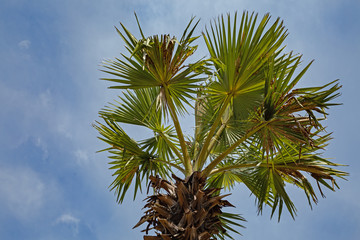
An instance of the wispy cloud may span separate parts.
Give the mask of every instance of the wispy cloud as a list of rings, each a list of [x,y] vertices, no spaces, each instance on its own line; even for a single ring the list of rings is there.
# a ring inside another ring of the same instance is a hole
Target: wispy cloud
[[[87,151],[81,149],[77,149],[74,153],[76,160],[77,164],[81,166],[88,163],[89,161],[89,157]]]
[[[34,171],[29,168],[21,167],[12,168],[8,167],[2,167],[0,170],[0,201],[1,205],[5,205],[8,210],[17,218],[21,220],[27,220],[32,218],[42,207],[44,203],[45,194],[46,188],[45,184]]]
[[[31,41],[27,40],[23,40],[18,43],[18,47],[21,49],[29,49],[31,44]]]
[[[71,214],[69,213],[65,213],[58,217],[55,222],[57,224],[63,224],[70,225],[73,231],[73,234],[76,235],[79,233],[79,227],[80,219],[79,219],[75,217]]]
[[[49,154],[47,144],[42,138],[38,137],[35,140],[35,145],[41,149],[42,153],[42,159],[44,160],[48,158]]]
[[[59,104],[54,99],[51,91],[47,89],[37,94],[31,92],[24,89],[18,89],[1,82],[0,83],[0,102],[4,102],[8,103],[2,106],[2,113],[13,118],[13,120],[6,123],[6,119],[0,119],[0,129],[2,129],[5,137],[8,141],[4,141],[5,147],[9,147],[6,145],[15,145],[19,144],[19,140],[26,138],[29,136],[41,137],[42,143],[38,142],[39,146],[43,147],[49,134],[47,133],[54,133],[61,137],[70,138],[72,134],[70,114],[67,108],[59,108]],[[5,128],[8,124],[12,127]]]
[[[80,220],[72,215],[73,214],[65,213],[67,214],[63,214],[56,219],[56,223],[62,223],[71,224],[75,224],[75,225],[79,224]]]

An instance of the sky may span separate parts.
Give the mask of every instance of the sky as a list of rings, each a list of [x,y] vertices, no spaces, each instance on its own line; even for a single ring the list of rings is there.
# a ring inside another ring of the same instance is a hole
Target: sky
[[[99,71],[102,60],[117,57],[124,51],[123,43],[114,28],[121,22],[139,37],[133,12],[137,13],[146,35],[169,33],[178,37],[192,16],[202,20],[197,30],[198,35],[210,21],[222,14],[247,11],[255,11],[262,15],[268,12],[275,18],[281,17],[290,33],[286,41],[287,49],[303,54],[304,63],[316,59],[301,83],[305,86],[316,86],[339,78],[343,87],[338,101],[344,105],[332,108],[327,123],[329,132],[334,132],[332,142],[324,155],[339,163],[349,165],[340,169],[351,173],[347,180],[338,180],[341,189],[335,192],[325,191],[326,196],[311,211],[301,190],[293,188],[289,190],[299,212],[295,221],[285,212],[280,222],[271,218],[268,210],[258,217],[253,198],[243,186],[238,186],[228,200],[238,207],[233,210],[247,219],[246,227],[236,239],[275,239],[279,240],[322,239],[332,240],[339,239],[356,240],[360,235],[360,201],[358,148],[360,143],[358,121],[360,117],[357,92],[360,87],[359,75],[360,35],[360,2],[356,0],[257,0],[209,1],[202,0],[182,1],[160,0],[105,0],[101,1],[85,0],[1,0],[0,5],[0,74],[0,239],[7,240],[25,239],[48,240],[73,239],[125,240],[142,239],[141,228],[132,229],[142,215],[145,194],[138,196],[134,202],[131,192],[121,206],[117,204],[115,196],[108,188],[112,180],[106,153],[95,153],[106,146],[96,138],[97,134],[92,125],[98,118],[97,112],[120,93],[115,90],[107,90],[109,84],[98,79],[106,75]],[[141,133],[136,128],[126,127],[134,139],[141,137]],[[206,55],[203,41],[198,40],[199,48],[197,56],[202,57]]]

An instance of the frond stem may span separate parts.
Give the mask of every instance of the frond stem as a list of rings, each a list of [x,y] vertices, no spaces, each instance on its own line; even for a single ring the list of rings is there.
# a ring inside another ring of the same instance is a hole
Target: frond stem
[[[227,171],[235,169],[244,168],[249,168],[257,166],[262,166],[262,168],[264,164],[252,163],[248,164],[238,164],[230,166],[223,167],[221,168],[217,168],[212,170],[209,175],[211,175]]]
[[[184,162],[183,156],[181,154],[176,147],[173,142],[172,142],[167,138],[163,132],[158,132],[161,136],[166,142],[171,149],[182,162]]]
[[[232,96],[228,94],[221,108],[220,109],[218,114],[209,132],[203,145],[199,155],[195,163],[195,166],[202,166],[205,162],[209,154],[209,149],[210,143],[213,138],[213,134],[214,135],[217,128],[217,127],[221,121],[222,116],[226,109],[227,109],[229,103],[230,103]],[[195,168],[198,170],[201,170],[197,168]]]
[[[238,140],[226,150],[215,159],[203,170],[202,175],[204,176],[208,176],[215,167],[228,155],[237,147],[255,133],[269,123],[267,122],[265,122],[253,128],[249,131],[241,138]]]
[[[216,133],[211,140],[207,151],[209,154],[213,148],[218,141],[219,138],[221,134],[224,130],[226,127],[227,122],[223,123],[222,124]],[[203,169],[202,168],[205,163],[205,162],[206,161],[202,162],[200,167],[199,168],[199,169]]]
[[[183,173],[184,175],[185,173],[185,169],[184,169],[178,165],[175,164],[161,159],[151,159],[151,161],[156,162],[158,162],[166,164],[177,169]]]
[[[280,165],[274,164],[276,165],[265,163],[250,163],[246,164],[238,164],[230,166],[214,169],[211,171],[209,175],[211,175],[231,170],[236,169],[244,168],[261,167],[271,168],[275,167],[275,169],[291,169],[322,175],[324,174],[324,170],[330,170],[334,171],[333,169],[324,167],[320,167],[322,168],[320,170],[318,166],[305,166],[297,165],[295,166],[278,164]],[[337,171],[333,174],[340,176],[346,176],[349,175],[345,172],[339,171]]]
[[[164,87],[166,100],[169,110],[171,116],[176,130],[183,155],[183,162],[185,169],[185,176],[189,176],[192,174],[193,170],[192,168],[190,156],[187,148],[182,130],[176,113],[174,104],[172,100],[167,87],[163,86]]]

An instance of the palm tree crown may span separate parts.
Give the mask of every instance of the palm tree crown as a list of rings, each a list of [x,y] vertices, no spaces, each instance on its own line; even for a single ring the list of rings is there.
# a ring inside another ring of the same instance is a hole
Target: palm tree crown
[[[117,31],[124,41],[128,52],[119,58],[105,62],[103,71],[112,76],[104,79],[113,83],[112,89],[123,89],[119,100],[98,112],[103,120],[94,126],[101,133],[99,138],[110,145],[104,150],[109,152],[115,179],[111,185],[116,193],[118,202],[122,202],[131,184],[135,187],[135,197],[143,182],[147,182],[152,175],[165,181],[174,173],[181,172],[187,180],[195,173],[205,181],[203,186],[214,190],[214,196],[219,196],[220,189],[231,189],[237,183],[244,183],[256,198],[259,213],[266,204],[272,208],[272,216],[277,209],[279,220],[284,206],[293,218],[297,211],[285,188],[286,184],[295,185],[304,190],[310,205],[318,200],[312,184],[306,176],[306,172],[314,179],[322,196],[321,185],[333,190],[337,187],[335,177],[342,178],[348,174],[333,168],[340,165],[323,158],[321,154],[331,139],[331,134],[326,132],[323,124],[329,107],[337,104],[331,101],[339,95],[339,84],[337,80],[323,86],[302,88],[295,87],[313,62],[300,69],[301,55],[286,52],[283,43],[288,34],[282,22],[277,18],[272,24],[268,13],[259,20],[257,14],[245,12],[240,16],[221,16],[210,24],[200,36],[193,37],[198,22],[191,19],[180,39],[166,35],[145,37],[139,24],[141,38],[137,40],[123,24]],[[154,136],[136,142],[120,127],[122,123],[137,125],[151,130]],[[179,118],[188,114],[195,114],[194,135],[184,136]],[[204,40],[209,56],[205,59],[190,61],[198,46],[193,43],[200,37]],[[179,239],[164,224],[163,237],[146,239]],[[221,212],[223,225],[229,227],[225,219],[237,218]],[[216,232],[197,234],[209,240],[211,235],[222,234]],[[190,231],[184,230],[183,234],[191,236]],[[168,200],[166,206],[171,206],[173,200]],[[150,180],[156,189],[154,180]]]

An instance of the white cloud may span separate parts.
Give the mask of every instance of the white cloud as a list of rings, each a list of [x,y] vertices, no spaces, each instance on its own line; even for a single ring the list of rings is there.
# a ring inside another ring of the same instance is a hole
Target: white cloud
[[[47,89],[47,90],[39,94],[39,99],[41,106],[45,107],[49,107],[52,102],[52,98],[51,93],[49,89]]]
[[[28,40],[23,40],[18,43],[18,47],[21,49],[29,49],[29,48],[31,44],[32,43]]]
[[[45,185],[35,172],[28,168],[16,167],[18,168],[10,168],[2,167],[0,170],[0,204],[5,206],[16,217],[21,220],[27,220],[33,217],[42,207],[44,203],[45,191],[46,186]]]
[[[35,145],[41,149],[43,154],[42,157],[43,160],[47,159],[49,155],[47,144],[46,142],[41,139],[43,138],[37,137],[35,140]]]
[[[7,147],[17,146],[25,139],[31,136],[41,137],[41,140],[37,142],[37,146],[45,147],[44,146],[47,136],[51,133],[58,134],[59,137],[71,138],[73,133],[72,124],[73,120],[67,108],[59,105],[57,100],[49,89],[47,89],[37,94],[32,93],[23,89],[19,89],[9,86],[5,83],[0,82],[0,102],[4,102],[8,103],[2,106],[2,114],[6,115],[17,119],[9,123],[12,129],[10,133],[9,128],[5,129],[5,124],[0,125],[0,129],[4,131],[5,135],[4,140],[7,139],[4,143]],[[0,123],[5,120],[1,118]],[[16,127],[11,125],[16,124]]]
[[[65,224],[71,226],[72,230],[74,235],[77,235],[79,232],[79,227],[80,219],[79,219],[75,217],[71,214],[69,213],[65,213],[67,214],[63,214],[56,219],[55,223],[58,224]]]
[[[80,220],[72,215],[67,213],[68,214],[63,214],[59,217],[56,219],[56,223],[60,223],[73,224],[77,225],[80,221]]]
[[[89,161],[89,157],[87,151],[79,149],[78,149],[74,152],[74,156],[75,154],[77,164],[81,166],[82,165],[87,164]]]

